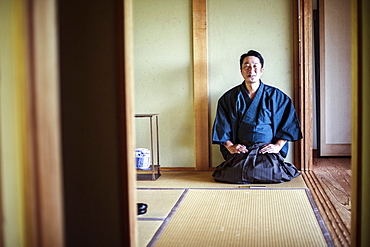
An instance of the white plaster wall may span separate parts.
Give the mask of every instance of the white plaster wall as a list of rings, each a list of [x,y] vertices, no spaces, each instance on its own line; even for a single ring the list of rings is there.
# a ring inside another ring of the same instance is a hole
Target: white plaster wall
[[[159,113],[160,155],[160,162],[163,167],[195,167],[195,160],[193,98],[192,59],[191,0],[178,1],[166,0],[134,0],[133,5],[134,27],[134,55],[135,97],[135,113]],[[136,147],[149,148],[149,124],[147,119],[136,119]]]
[[[351,143],[351,99],[352,73],[351,68],[352,64],[351,55],[351,0],[326,0],[325,3],[325,87],[325,94],[326,144],[347,144]]]

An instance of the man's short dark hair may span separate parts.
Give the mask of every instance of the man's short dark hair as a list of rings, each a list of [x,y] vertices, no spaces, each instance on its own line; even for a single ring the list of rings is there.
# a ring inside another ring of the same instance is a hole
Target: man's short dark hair
[[[259,58],[261,65],[262,69],[264,65],[264,60],[262,56],[259,52],[253,50],[249,50],[248,52],[241,55],[240,60],[240,70],[242,67],[242,65],[245,58],[249,56],[254,56],[258,58]]]

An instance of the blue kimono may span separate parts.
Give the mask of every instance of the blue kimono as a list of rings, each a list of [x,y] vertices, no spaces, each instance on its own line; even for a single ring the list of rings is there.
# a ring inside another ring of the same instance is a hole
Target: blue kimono
[[[268,143],[274,143],[279,139],[283,139],[289,141],[295,141],[301,139],[302,135],[299,121],[296,115],[292,100],[285,94],[277,88],[263,84],[260,80],[260,85],[253,100],[249,98],[247,89],[244,82],[226,92],[219,100],[213,128],[212,143],[220,145],[221,151],[226,161],[216,168],[214,175],[216,181],[235,183],[267,183],[288,181],[299,174],[298,170],[292,165],[283,161],[288,151],[288,142],[284,145],[279,154],[259,154],[258,151],[262,146]],[[235,154],[231,155],[223,145],[228,139],[235,144],[245,144],[250,151],[245,154]],[[261,162],[264,163],[262,169],[257,168]],[[215,176],[225,172],[230,174],[221,174],[223,178]],[[255,178],[256,174],[261,173],[259,178]],[[234,171],[229,170],[231,166]],[[272,174],[262,174],[267,172]],[[239,178],[234,179],[234,175]],[[284,174],[279,173],[288,173],[288,175]]]

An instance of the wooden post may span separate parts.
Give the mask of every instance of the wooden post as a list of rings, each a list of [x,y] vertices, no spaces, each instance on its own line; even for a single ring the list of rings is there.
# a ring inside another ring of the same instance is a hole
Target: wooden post
[[[193,0],[192,4],[193,12],[193,56],[194,90],[194,103],[195,125],[195,146],[196,170],[208,170],[210,165],[209,128],[209,113],[208,90],[208,78],[207,55],[207,0]]]
[[[295,38],[295,82],[296,80],[295,89],[295,97],[296,107],[298,107],[298,114],[302,127],[304,139],[296,143],[295,162],[302,170],[311,170],[313,159],[312,151],[313,133],[313,123],[312,92],[313,88],[312,83],[312,0],[298,0],[298,5],[294,10],[299,12],[296,20],[297,24],[295,31],[299,34],[294,36]]]

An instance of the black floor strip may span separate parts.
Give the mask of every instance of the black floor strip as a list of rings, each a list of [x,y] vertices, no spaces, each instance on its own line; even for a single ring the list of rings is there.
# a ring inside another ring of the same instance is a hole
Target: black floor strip
[[[316,204],[309,189],[307,187],[306,192],[306,194],[309,200],[315,215],[321,229],[325,239],[328,246],[329,247],[333,247],[335,246],[328,229],[326,226],[325,222],[322,217]]]
[[[179,207],[181,203],[185,197],[189,190],[190,189],[185,189],[185,190],[182,194],[169,214],[165,219],[162,224],[154,235],[154,236],[151,240],[147,246],[154,246],[157,241],[167,225]]]

